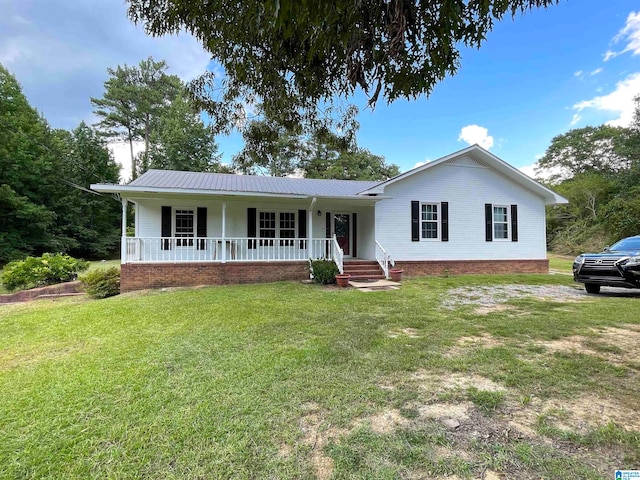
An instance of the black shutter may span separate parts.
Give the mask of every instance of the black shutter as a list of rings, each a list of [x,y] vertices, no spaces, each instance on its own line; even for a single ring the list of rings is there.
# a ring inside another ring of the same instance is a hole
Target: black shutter
[[[207,207],[197,207],[197,228],[196,237],[207,237]],[[198,240],[196,245],[198,250],[206,250],[206,239],[201,239],[203,240]]]
[[[357,215],[354,211],[354,213],[352,213],[352,232],[353,230],[352,239],[352,257],[357,257]]]
[[[517,242],[518,240],[518,220],[517,205],[513,204],[515,205],[511,205],[511,238],[513,242]]]
[[[161,206],[161,237],[164,237],[161,241],[161,250],[171,250],[171,242],[170,238],[165,237],[171,237],[172,229],[172,206]]]
[[[492,204],[485,204],[485,225],[486,241],[491,242],[493,239],[493,226],[492,217],[493,209]]]
[[[247,236],[250,238],[256,238],[257,230],[257,213],[256,208],[247,208]],[[255,249],[257,245],[255,240],[248,240],[248,249]]]
[[[302,249],[306,248],[306,241],[304,240],[307,236],[307,226],[306,222],[307,218],[306,214],[306,210],[298,210],[298,238],[301,239],[299,243],[299,248]]]
[[[419,217],[420,213],[420,201],[411,201],[411,241],[420,241],[420,221]]]
[[[331,214],[330,212],[326,212],[325,217],[325,222],[326,238],[331,238]],[[329,242],[326,243],[326,248],[325,257],[329,259],[329,255],[330,249]]]
[[[441,202],[441,240],[445,242],[449,240],[449,230],[448,217],[449,211],[448,206],[448,202]]]

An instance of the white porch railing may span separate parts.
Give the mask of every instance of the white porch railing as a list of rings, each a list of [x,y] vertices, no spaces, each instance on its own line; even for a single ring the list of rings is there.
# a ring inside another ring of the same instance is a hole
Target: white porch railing
[[[344,253],[338,242],[335,233],[332,238],[332,246],[331,251],[332,255],[328,258],[332,258],[334,262],[338,267],[340,274],[344,273]]]
[[[377,261],[382,269],[386,278],[389,279],[389,268],[394,265],[394,261],[393,261],[388,253],[376,239],[375,244],[375,257]]]
[[[125,263],[150,262],[225,262],[258,261],[262,262],[277,261],[300,261],[312,258],[326,258],[333,259],[338,265],[342,273],[342,251],[334,238],[311,239],[303,238],[258,238],[236,237],[191,237],[187,238],[169,237],[126,237],[123,241],[124,247],[123,258]]]

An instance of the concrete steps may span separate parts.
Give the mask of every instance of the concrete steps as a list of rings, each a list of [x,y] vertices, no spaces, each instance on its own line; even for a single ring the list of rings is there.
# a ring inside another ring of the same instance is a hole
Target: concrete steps
[[[378,280],[385,279],[385,276],[377,261],[361,260],[345,260],[343,265],[345,274],[349,274],[351,276],[350,281]]]

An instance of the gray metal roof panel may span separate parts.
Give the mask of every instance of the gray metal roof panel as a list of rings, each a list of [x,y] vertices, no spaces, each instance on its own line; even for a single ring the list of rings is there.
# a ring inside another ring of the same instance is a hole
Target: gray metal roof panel
[[[334,197],[347,196],[353,196],[376,185],[381,182],[373,181],[339,180],[311,179],[283,177],[273,177],[245,175],[174,171],[164,170],[149,170],[130,183],[129,186],[155,188],[173,188],[195,190],[210,190],[235,192],[301,195]]]

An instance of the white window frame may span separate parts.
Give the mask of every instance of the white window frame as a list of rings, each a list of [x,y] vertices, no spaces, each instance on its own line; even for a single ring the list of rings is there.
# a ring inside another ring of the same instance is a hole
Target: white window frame
[[[258,210],[256,219],[257,223],[256,228],[257,240],[259,241],[258,246],[294,246],[294,241],[297,237],[298,212],[293,210]],[[261,231],[260,220],[261,215],[266,213],[273,214],[275,219],[275,237],[261,237]],[[281,228],[281,215],[284,214],[293,215],[293,228]],[[283,239],[282,235],[282,231],[290,231],[293,230],[294,236],[289,239],[281,240]],[[274,242],[273,238],[281,239],[279,242]]]
[[[511,240],[511,210],[509,205],[497,205],[493,204],[492,207],[492,231],[493,241],[504,241],[506,242]],[[496,230],[495,228],[497,224],[504,224],[506,229],[506,238],[498,238],[496,235]],[[506,220],[503,222],[496,222],[496,214],[495,210],[498,208],[501,208],[505,210],[506,214]]]
[[[197,209],[193,207],[173,207],[172,229],[173,237],[176,238],[176,247],[194,247],[197,229]],[[184,213],[181,212],[190,212],[193,217],[192,228],[192,232],[190,236],[182,232],[178,233],[177,230],[178,225],[177,216]]]
[[[441,208],[441,202],[421,202],[420,205],[419,219],[420,221],[420,229],[419,233],[420,237],[420,241],[440,241],[441,237],[441,217],[442,213]],[[436,223],[436,237],[431,238],[427,238],[423,237],[423,227],[422,229],[424,223]],[[432,206],[436,206],[436,220],[423,220],[423,207],[428,205]]]

